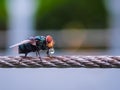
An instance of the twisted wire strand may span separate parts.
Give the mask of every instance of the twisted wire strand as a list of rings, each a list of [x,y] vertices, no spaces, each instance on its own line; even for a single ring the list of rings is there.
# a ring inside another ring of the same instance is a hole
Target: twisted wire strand
[[[0,56],[0,68],[82,68],[80,67],[85,68],[120,68],[120,56],[79,56],[76,55],[72,56],[60,56],[46,57],[42,57],[42,61],[37,57],[25,57],[27,58],[23,57],[15,56],[16,57],[10,56]]]

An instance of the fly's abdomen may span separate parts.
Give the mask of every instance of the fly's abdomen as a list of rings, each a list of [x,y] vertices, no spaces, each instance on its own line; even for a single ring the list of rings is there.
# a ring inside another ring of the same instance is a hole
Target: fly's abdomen
[[[19,53],[24,53],[35,52],[36,51],[36,47],[29,43],[25,44],[19,45],[19,49],[18,47]]]

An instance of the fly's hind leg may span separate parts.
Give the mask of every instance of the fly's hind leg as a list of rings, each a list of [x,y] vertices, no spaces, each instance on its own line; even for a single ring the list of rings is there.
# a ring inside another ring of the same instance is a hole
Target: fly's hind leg
[[[28,53],[25,53],[25,58],[26,58]]]
[[[25,56],[21,56],[21,60],[20,58],[19,63],[24,59],[22,58],[26,58],[28,53],[25,53]]]

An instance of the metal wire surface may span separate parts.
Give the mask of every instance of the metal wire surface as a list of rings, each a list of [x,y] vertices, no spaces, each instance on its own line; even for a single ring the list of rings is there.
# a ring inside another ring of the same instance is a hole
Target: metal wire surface
[[[0,56],[0,68],[120,68],[120,56],[79,56],[76,55],[72,56],[60,56],[46,57],[42,57],[40,61],[40,58],[36,57],[28,57],[24,58],[26,57],[10,56]]]

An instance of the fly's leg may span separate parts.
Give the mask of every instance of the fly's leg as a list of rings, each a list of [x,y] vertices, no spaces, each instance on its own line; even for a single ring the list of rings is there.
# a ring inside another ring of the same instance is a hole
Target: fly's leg
[[[36,50],[36,58],[38,56],[38,52]]]
[[[49,56],[50,58],[49,48],[46,53],[48,58]]]
[[[36,51],[36,56],[38,56],[40,60],[41,62],[42,60],[42,59],[40,55],[40,51]]]
[[[21,57],[21,59],[19,60],[19,64],[23,59],[22,58],[26,58],[28,53],[27,54],[26,52],[24,57]]]
[[[25,58],[26,58],[28,53],[25,53]]]
[[[42,60],[42,59],[40,55],[40,51],[38,51],[38,55],[41,62]]]
[[[54,49],[52,48],[50,49],[48,48],[46,53],[48,57],[52,58],[53,57],[52,54],[54,53]]]
[[[40,55],[40,50],[36,45],[36,56],[38,56],[40,60],[41,62],[42,60],[42,59]]]

